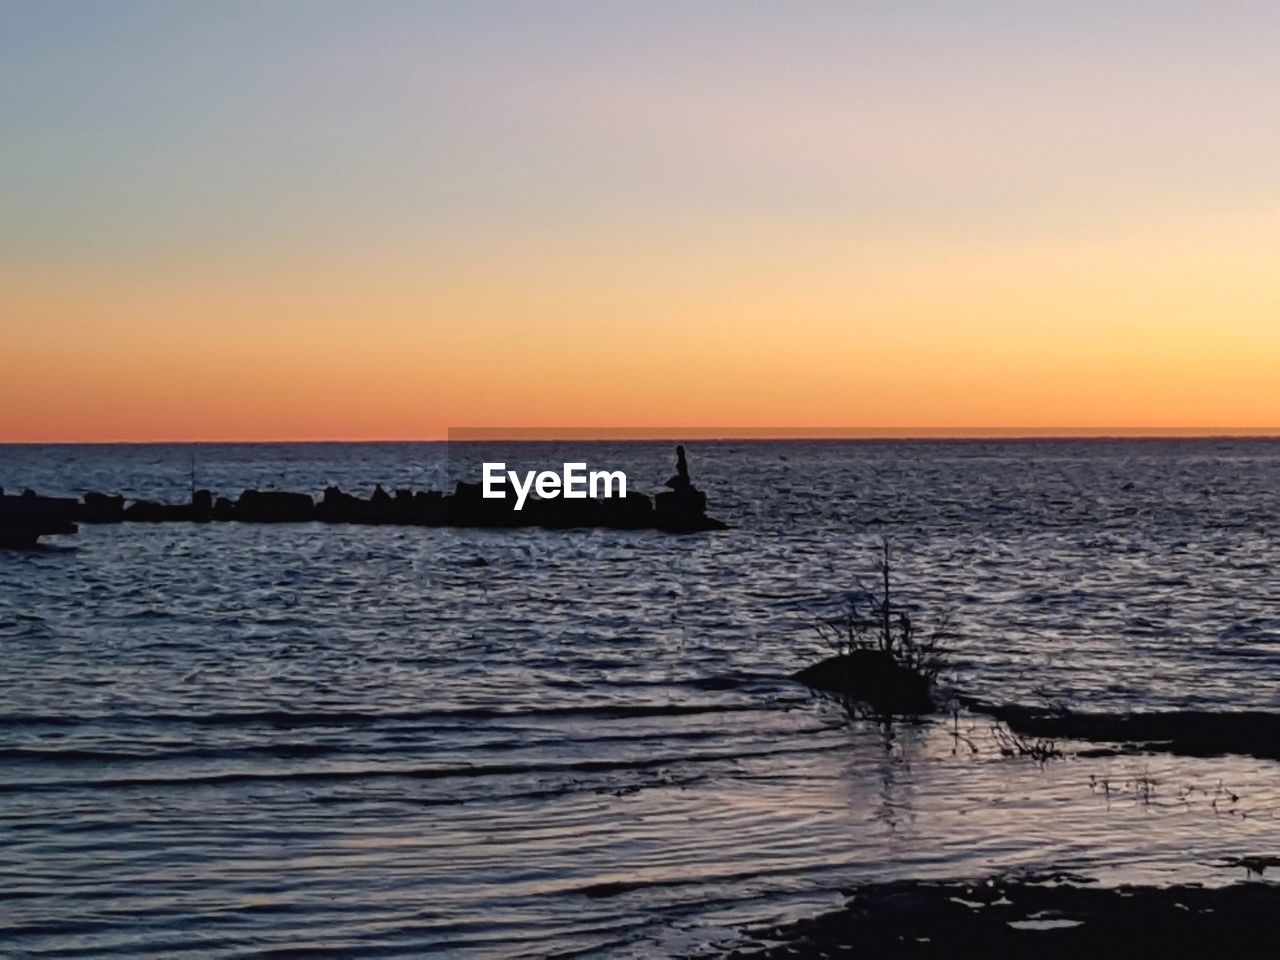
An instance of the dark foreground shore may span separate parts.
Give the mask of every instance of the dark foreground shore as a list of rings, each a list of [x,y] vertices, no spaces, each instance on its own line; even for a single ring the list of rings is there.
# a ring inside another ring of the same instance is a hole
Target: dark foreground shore
[[[1245,882],[1221,888],[1187,886],[1102,888],[1060,881],[1041,882],[991,880],[975,883],[903,882],[863,886],[846,891],[849,900],[841,910],[778,927],[755,928],[744,931],[754,943],[710,955],[734,960],[809,957],[915,958],[920,957],[1033,957],[1037,960],[1117,956],[1271,958],[1280,955],[1280,886],[1265,882]]]

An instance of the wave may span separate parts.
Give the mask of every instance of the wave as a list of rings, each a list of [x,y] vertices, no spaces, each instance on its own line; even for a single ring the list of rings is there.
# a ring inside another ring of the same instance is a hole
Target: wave
[[[285,742],[257,743],[234,746],[214,745],[208,746],[192,745],[171,747],[164,744],[143,742],[142,749],[99,749],[80,747],[0,747],[0,761],[64,764],[87,763],[166,763],[195,760],[230,760],[255,758],[294,759],[349,755],[362,757],[439,752],[441,743],[426,740],[415,747],[398,741],[387,745],[350,741],[339,743]],[[648,730],[638,732],[602,733],[591,730],[567,739],[558,737],[544,741],[515,742],[508,736],[476,743],[455,744],[445,749],[465,749],[472,752],[506,752],[545,744],[610,745],[632,745],[663,741],[723,741],[724,733],[720,728],[690,730],[674,729]],[[794,736],[830,732],[829,724],[787,731]]]
[[[129,724],[183,724],[218,727],[265,725],[279,728],[365,725],[392,722],[415,722],[441,720],[583,717],[603,719],[621,719],[757,711],[765,709],[765,704],[741,703],[672,704],[611,704],[524,708],[461,707],[416,711],[367,711],[349,710],[315,711],[258,710],[199,713],[110,713],[87,715],[18,713],[0,714],[0,727],[16,728],[34,726],[70,727],[88,725]]]
[[[824,752],[847,749],[847,742],[832,744],[790,745],[766,750],[664,755],[642,759],[611,759],[499,764],[475,764],[441,767],[369,767],[352,770],[308,770],[268,772],[238,771],[180,776],[146,776],[0,783],[0,794],[79,789],[105,789],[235,785],[249,783],[334,783],[397,779],[428,780],[576,773],[605,773],[676,766],[685,764],[734,762],[773,756]]]

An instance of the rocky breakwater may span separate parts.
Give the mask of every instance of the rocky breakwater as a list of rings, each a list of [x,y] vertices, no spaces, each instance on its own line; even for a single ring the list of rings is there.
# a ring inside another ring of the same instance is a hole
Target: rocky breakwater
[[[81,506],[76,500],[70,499],[39,496],[28,490],[19,496],[7,495],[0,488],[0,548],[17,549],[29,549],[35,547],[40,537],[45,535],[74,534],[78,530],[76,522]]]
[[[677,447],[676,473],[665,485],[669,488],[652,497],[635,491],[619,497],[599,499],[529,499],[518,511],[511,499],[484,498],[481,484],[459,481],[451,493],[400,489],[389,492],[379,484],[367,499],[330,486],[317,501],[309,493],[245,490],[234,500],[203,490],[194,491],[190,504],[168,504],[143,500],[129,502],[117,495],[87,493],[79,504],[73,501],[75,518],[89,524],[188,522],[303,523],[500,528],[537,527],[551,529],[597,528],[692,533],[727,529],[724,523],[706,514],[707,495],[691,483],[684,447]]]

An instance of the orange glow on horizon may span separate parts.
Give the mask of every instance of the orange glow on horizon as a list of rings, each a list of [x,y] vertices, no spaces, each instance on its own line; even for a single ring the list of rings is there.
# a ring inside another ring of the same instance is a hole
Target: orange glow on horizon
[[[812,432],[943,434],[1163,431],[1274,433],[1279,425],[1280,280],[1269,261],[1268,220],[1215,225],[1219,243],[1206,248],[1197,230],[1170,231],[1157,242],[1122,236],[1036,246],[909,242],[874,250],[836,235],[815,235],[788,256],[747,242],[710,249],[695,239],[685,250],[635,249],[622,258],[582,249],[530,256],[504,252],[498,268],[464,250],[425,269],[413,262],[276,265],[253,272],[182,269],[147,271],[127,263],[0,270],[8,319],[0,395],[0,441],[394,440],[444,438],[451,427],[488,423],[523,428],[569,424],[609,433],[657,425],[676,430],[718,424],[789,434]]]

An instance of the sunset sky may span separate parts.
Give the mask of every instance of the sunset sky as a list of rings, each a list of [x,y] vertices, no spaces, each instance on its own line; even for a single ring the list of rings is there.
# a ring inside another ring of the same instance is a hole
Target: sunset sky
[[[712,426],[793,429],[1280,428],[1280,5],[1268,3],[782,2],[60,2],[0,0],[0,440],[431,439],[458,425]]]

